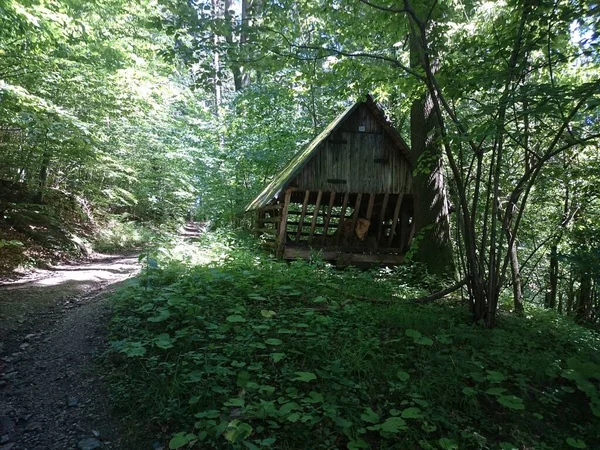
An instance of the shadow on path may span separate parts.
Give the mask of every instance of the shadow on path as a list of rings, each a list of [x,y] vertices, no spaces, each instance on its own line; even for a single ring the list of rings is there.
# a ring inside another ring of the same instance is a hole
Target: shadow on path
[[[106,294],[122,285],[139,271],[138,257],[130,255],[97,255],[92,260],[77,264],[62,265],[50,270],[40,270],[21,280],[0,285],[0,449],[21,450],[56,450],[85,448],[84,444],[89,444],[88,448],[121,450],[119,430],[111,417],[105,385],[94,362],[95,356],[104,351],[107,344],[106,325],[111,316]]]

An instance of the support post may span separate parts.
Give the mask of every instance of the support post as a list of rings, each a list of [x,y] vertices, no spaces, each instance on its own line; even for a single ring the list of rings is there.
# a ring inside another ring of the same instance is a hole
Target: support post
[[[366,216],[365,218],[369,221],[370,221],[372,214],[376,194],[371,193],[369,197],[368,205],[367,210]]]
[[[351,236],[350,241],[350,245],[354,244],[356,233],[356,225],[358,218],[360,206],[361,205],[362,193],[358,193],[357,196],[354,208],[352,219]]]
[[[287,226],[287,222],[288,210],[292,191],[288,189],[285,193],[284,200],[283,208],[281,211],[277,241],[277,247],[276,256],[280,258],[283,257],[285,246],[287,234],[286,235]]]
[[[377,235],[376,240],[375,246],[376,250],[378,248],[381,237],[382,236],[383,226],[386,220],[386,212],[387,206],[389,199],[389,193],[386,192],[384,195],[382,207],[380,213],[380,217],[381,219],[378,225]]]
[[[392,224],[389,237],[388,244],[391,248],[394,239],[396,226],[397,226],[398,218],[402,202],[403,195],[401,192],[398,196],[395,207]]]
[[[319,209],[322,196],[322,192],[323,191],[319,190],[317,196],[316,202],[313,214],[311,226],[309,235],[308,240],[309,245],[312,244],[313,240],[314,232],[316,226],[317,218],[319,214]]]

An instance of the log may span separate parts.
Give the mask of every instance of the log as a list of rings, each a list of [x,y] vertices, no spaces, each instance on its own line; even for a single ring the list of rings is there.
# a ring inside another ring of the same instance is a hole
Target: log
[[[443,290],[430,295],[428,296],[414,299],[410,300],[415,303],[426,303],[434,301],[442,298],[466,285],[468,281],[468,278],[464,278],[464,279],[453,285]]]

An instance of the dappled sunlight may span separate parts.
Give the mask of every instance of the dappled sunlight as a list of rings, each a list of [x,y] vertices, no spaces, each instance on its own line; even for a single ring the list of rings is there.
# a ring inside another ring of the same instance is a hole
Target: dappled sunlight
[[[54,277],[37,281],[32,284],[38,286],[53,286],[65,283],[71,281],[84,281],[94,282],[110,280],[114,278],[114,274],[106,270],[85,270],[81,271],[58,272]]]
[[[76,264],[62,265],[56,266],[49,269],[37,270],[28,276],[18,281],[1,284],[8,290],[36,286],[55,286],[69,282],[93,282],[119,281],[125,277],[130,276],[132,272],[136,272],[139,268],[139,264],[137,258],[127,258],[104,255],[98,255],[97,259],[93,261]]]
[[[138,272],[140,265],[137,258],[116,257],[107,255],[98,255],[95,260],[78,264],[60,265],[47,270],[38,270],[24,279],[17,282],[6,283],[0,291],[0,301],[9,297],[8,292],[12,293],[11,297],[19,298],[14,295],[15,291],[22,291],[39,288],[45,288],[59,286],[63,287],[66,291],[82,292],[94,287],[110,285],[121,281]]]

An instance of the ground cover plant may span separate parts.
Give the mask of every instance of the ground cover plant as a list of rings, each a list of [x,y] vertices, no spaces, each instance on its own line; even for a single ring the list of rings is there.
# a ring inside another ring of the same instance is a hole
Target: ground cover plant
[[[93,243],[94,250],[101,252],[109,252],[138,249],[166,239],[173,234],[166,231],[167,227],[158,227],[151,223],[140,223],[133,221],[127,221],[120,217],[107,217],[94,236]],[[172,230],[175,226],[168,227]]]
[[[540,449],[597,448],[600,443],[600,405],[598,397],[600,339],[592,333],[547,310],[529,309],[523,317],[501,313],[498,327],[491,330],[470,322],[467,310],[458,298],[441,304],[418,305],[402,299],[420,295],[430,280],[411,268],[378,271],[336,270],[318,261],[285,264],[258,253],[229,234],[206,235],[201,246],[145,252],[143,275],[115,297],[110,360],[113,365],[113,396],[129,415],[164,431],[168,448],[385,449]]]

